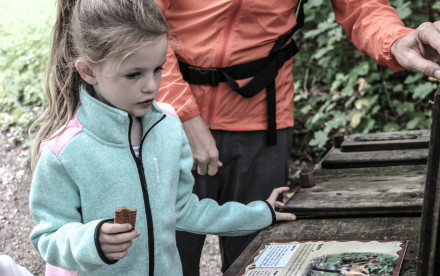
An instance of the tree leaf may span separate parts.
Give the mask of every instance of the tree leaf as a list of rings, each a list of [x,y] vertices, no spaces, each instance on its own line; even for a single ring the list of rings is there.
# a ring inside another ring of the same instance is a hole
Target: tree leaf
[[[436,89],[436,85],[432,83],[429,82],[425,82],[420,84],[414,89],[414,92],[412,98],[416,100],[417,99],[422,99],[429,95],[431,93]]]
[[[350,125],[353,129],[357,127],[361,121],[362,116],[363,116],[362,112],[356,112],[352,117],[350,121]]]
[[[314,138],[310,141],[309,145],[312,146],[316,146],[321,148],[324,147],[328,140],[328,135],[326,132],[322,131],[316,131],[314,134]]]

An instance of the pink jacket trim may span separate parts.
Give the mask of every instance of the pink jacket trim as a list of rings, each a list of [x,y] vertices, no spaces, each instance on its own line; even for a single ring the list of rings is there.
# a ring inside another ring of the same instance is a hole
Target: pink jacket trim
[[[52,151],[57,157],[64,147],[66,145],[78,134],[83,131],[83,127],[79,121],[76,115],[75,116],[68,124],[61,134],[57,133],[60,131],[57,131],[54,138],[48,141],[43,143],[42,146],[48,146],[51,151]]]
[[[175,110],[170,104],[159,102],[157,102],[157,104],[162,110],[171,115],[175,117],[179,117],[178,116]]]
[[[46,269],[45,276],[78,276],[79,274],[79,272],[77,271],[73,271],[67,270],[54,266],[50,264],[46,264]]]

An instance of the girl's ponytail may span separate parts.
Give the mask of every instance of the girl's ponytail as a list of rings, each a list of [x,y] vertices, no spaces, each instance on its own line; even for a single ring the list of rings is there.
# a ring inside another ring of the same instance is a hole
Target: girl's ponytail
[[[44,91],[48,105],[44,113],[34,124],[34,126],[43,121],[43,123],[35,138],[32,151],[32,168],[34,169],[40,153],[40,148],[43,141],[49,139],[54,135],[55,131],[65,126],[73,117],[76,110],[79,105],[79,87],[81,83],[81,78],[74,66],[77,55],[74,43],[72,37],[72,18],[77,13],[73,11],[77,6],[77,1],[67,0],[58,0],[57,15],[56,22],[53,31],[53,38],[49,58],[47,64],[44,80]]]

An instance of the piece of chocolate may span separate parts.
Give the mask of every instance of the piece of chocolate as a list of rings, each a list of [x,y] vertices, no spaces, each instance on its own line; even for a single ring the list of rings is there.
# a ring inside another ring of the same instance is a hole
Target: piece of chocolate
[[[132,232],[135,228],[136,218],[137,209],[129,209],[125,207],[122,207],[122,208],[115,210],[115,216],[114,223],[118,223],[121,224],[126,223],[130,223],[132,226]]]

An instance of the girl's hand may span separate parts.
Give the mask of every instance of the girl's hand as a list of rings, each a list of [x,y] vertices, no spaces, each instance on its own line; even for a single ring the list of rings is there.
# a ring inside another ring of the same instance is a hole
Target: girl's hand
[[[136,238],[140,235],[140,231],[137,230],[131,231],[132,227],[129,223],[122,224],[104,223],[101,227],[100,231],[99,240],[101,248],[103,252],[107,259],[112,260],[117,260],[121,259],[127,255],[128,251],[132,244],[132,240]]]
[[[290,189],[287,187],[281,187],[279,188],[274,189],[269,197],[266,201],[270,204],[275,212],[276,217],[276,221],[292,221],[296,220],[296,216],[294,214],[277,212],[275,208],[283,208],[285,204],[281,202],[276,200],[279,195],[283,193],[288,191]]]

